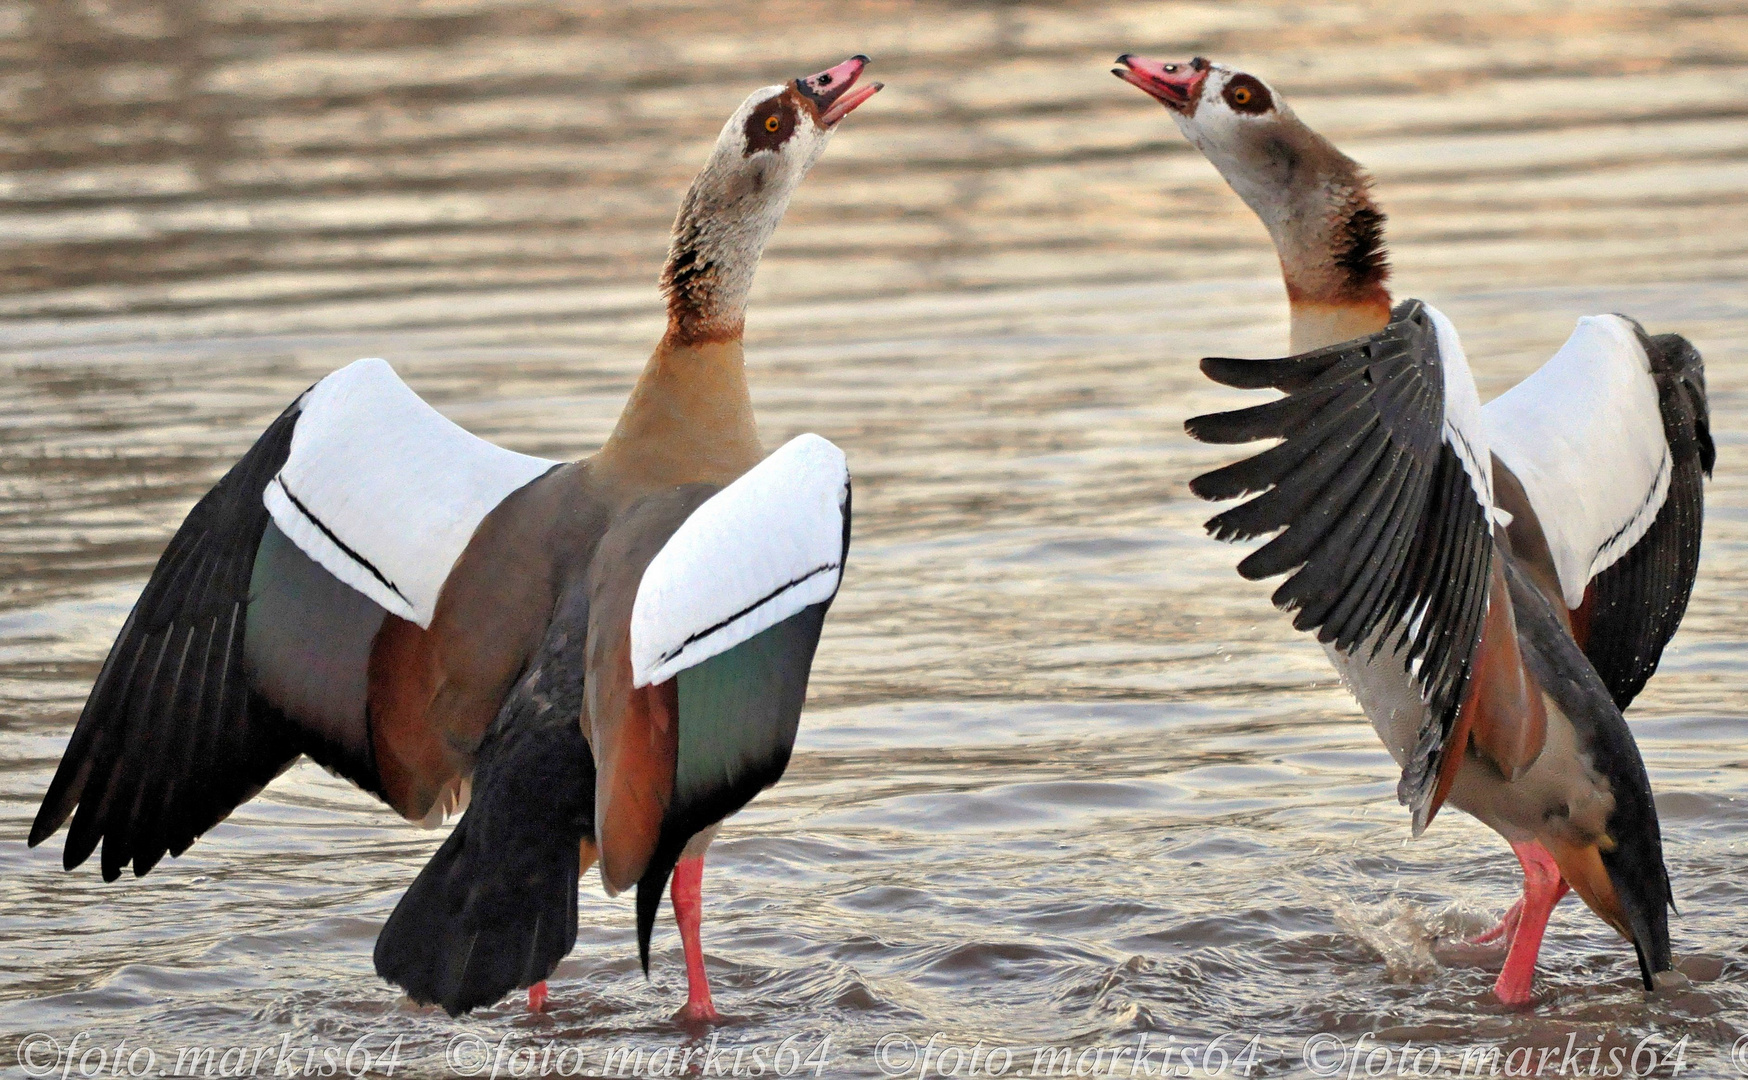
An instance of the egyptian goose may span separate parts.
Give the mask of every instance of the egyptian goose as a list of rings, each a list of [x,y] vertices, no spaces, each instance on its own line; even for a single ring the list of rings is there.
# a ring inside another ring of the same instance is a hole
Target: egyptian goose
[[[375,970],[414,999],[458,1014],[528,987],[531,1008],[543,1007],[546,978],[576,943],[578,876],[597,860],[609,894],[635,887],[640,957],[647,972],[650,932],[669,875],[689,978],[684,1020],[716,1021],[698,937],[703,855],[720,822],[781,776],[790,757],[822,622],[840,583],[850,536],[850,484],[843,453],[818,435],[801,435],[766,457],[757,433],[742,360],[743,313],[759,257],[795,190],[842,119],[881,87],[856,84],[868,60],[860,55],[815,75],[753,92],[730,118],[679,211],[662,280],[669,325],[600,453],[568,465],[513,453],[471,436],[426,405],[380,360],[361,360],[324,378],[295,401],[188,516],[166,549],[101,670],[28,837],[35,846],[72,817],[63,859],[70,871],[102,844],[101,874],[112,881],[131,860],[136,877],[188,846],[305,753],[417,822],[459,808],[471,780],[471,805],[390,916],[375,946]]]
[[[1218,444],[1280,439],[1270,450],[1193,480],[1192,491],[1209,500],[1257,496],[1209,521],[1210,532],[1229,541],[1279,534],[1238,565],[1247,579],[1292,573],[1272,597],[1301,630],[1314,631],[1403,772],[1398,792],[1420,834],[1446,799],[1504,835],[1525,871],[1524,897],[1480,943],[1503,938],[1510,946],[1494,992],[1508,1005],[1529,1002],[1539,945],[1551,910],[1569,887],[1635,947],[1645,988],[1671,967],[1666,908],[1671,900],[1647,775],[1621,712],[1644,685],[1684,613],[1697,570],[1703,491],[1713,460],[1701,356],[1679,335],[1651,335],[1622,315],[1584,317],[1561,350],[1533,375],[1483,409],[1453,325],[1435,309],[1413,299],[1392,308],[1381,214],[1361,168],[1297,118],[1279,94],[1258,77],[1198,58],[1176,65],[1124,55],[1113,73],[1154,96],[1267,227],[1278,253],[1291,309],[1291,347],[1298,355],[1276,360],[1205,359],[1203,371],[1226,386],[1281,389],[1287,396],[1256,407],[1189,420],[1192,436]]]

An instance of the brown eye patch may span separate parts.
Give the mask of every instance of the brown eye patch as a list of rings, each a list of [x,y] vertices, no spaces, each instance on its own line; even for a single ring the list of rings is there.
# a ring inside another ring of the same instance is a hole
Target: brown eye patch
[[[1272,98],[1267,88],[1258,80],[1248,74],[1239,74],[1232,77],[1223,90],[1224,101],[1235,111],[1248,114],[1259,114],[1267,112],[1273,107]]]
[[[779,96],[770,99],[759,106],[749,115],[745,125],[746,157],[762,150],[777,150],[792,136],[796,126],[796,114],[792,105]]]

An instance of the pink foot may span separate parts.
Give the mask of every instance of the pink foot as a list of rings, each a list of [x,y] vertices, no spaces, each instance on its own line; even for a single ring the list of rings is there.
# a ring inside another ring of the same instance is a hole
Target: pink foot
[[[1540,843],[1512,844],[1525,873],[1524,893],[1505,964],[1495,984],[1494,991],[1501,1003],[1514,1006],[1526,1004],[1532,1000],[1532,987],[1539,948],[1552,910],[1569,889],[1552,857]]]
[[[700,1024],[717,1025],[721,1023],[721,1018],[709,1000],[701,1002],[690,1001],[673,1015],[674,1022],[688,1025]]]
[[[1504,944],[1509,946],[1514,938],[1524,907],[1522,897],[1507,911],[1498,924],[1478,936],[1468,939],[1466,943],[1470,945],[1486,945],[1502,939]]]
[[[676,920],[680,931],[686,963],[688,984],[688,1002],[676,1015],[674,1020],[686,1023],[720,1023],[720,1017],[713,1005],[702,953],[700,934],[703,857],[681,860],[675,867],[671,888],[671,898]]]
[[[547,984],[544,980],[529,987],[527,993],[527,1004],[529,1012],[538,1013],[544,1013],[549,994]]]

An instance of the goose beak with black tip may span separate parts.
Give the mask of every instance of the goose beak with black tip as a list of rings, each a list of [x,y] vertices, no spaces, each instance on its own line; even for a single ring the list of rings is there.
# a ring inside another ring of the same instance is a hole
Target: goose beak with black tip
[[[859,54],[814,75],[794,80],[794,87],[812,108],[814,117],[821,127],[830,128],[883,88],[884,83],[874,82],[855,90],[856,83],[871,60],[865,55]]]
[[[1210,62],[1199,56],[1184,64],[1158,61],[1125,53],[1118,57],[1112,73],[1119,78],[1141,89],[1173,111],[1183,113],[1193,112],[1210,68]]]

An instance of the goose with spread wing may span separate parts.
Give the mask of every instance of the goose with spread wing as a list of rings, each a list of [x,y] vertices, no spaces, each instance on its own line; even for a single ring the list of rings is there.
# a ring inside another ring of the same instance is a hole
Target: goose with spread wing
[[[1361,168],[1298,119],[1273,88],[1255,76],[1198,58],[1182,65],[1123,55],[1113,73],[1153,96],[1269,229],[1290,300],[1292,356],[1277,360],[1206,359],[1202,370],[1227,386],[1280,389],[1286,396],[1252,408],[1189,420],[1192,436],[1221,444],[1279,439],[1269,450],[1193,480],[1192,490],[1206,499],[1251,498],[1208,523],[1223,540],[1274,537],[1238,565],[1248,579],[1290,574],[1273,596],[1299,629],[1315,633],[1402,770],[1399,793],[1419,834],[1446,800],[1483,821],[1510,841],[1525,873],[1524,896],[1484,940],[1504,939],[1510,946],[1494,992],[1507,1004],[1530,1001],[1537,954],[1551,910],[1569,888],[1634,945],[1646,989],[1671,965],[1667,923],[1670,892],[1647,774],[1621,712],[1645,684],[1684,614],[1697,571],[1704,477],[1713,465],[1702,360],[1689,342],[1616,315],[1585,317],[1559,352],[1527,380],[1483,408],[1453,324],[1419,300],[1392,306],[1381,214]]]
[[[849,549],[851,487],[843,453],[818,435],[802,435],[767,456],[760,444],[743,367],[743,314],[760,253],[839,121],[881,87],[857,82],[868,60],[860,55],[812,76],[753,92],[731,117],[680,207],[662,280],[669,324],[604,447],[592,457],[568,465],[509,452],[466,433],[424,403],[381,360],[362,360],[324,378],[296,400],[189,514],[164,552],[101,670],[28,837],[35,846],[70,820],[63,861],[72,870],[98,850],[106,881],[177,855],[305,754],[413,820],[439,820],[470,797],[464,815],[390,915],[375,948],[376,971],[415,1000],[461,1013],[527,987],[531,1008],[545,1004],[545,979],[576,943],[578,876],[597,860],[608,893],[635,888],[639,949],[646,971],[651,929],[669,877],[689,977],[684,1019],[716,1020],[699,939],[702,858],[721,821],[782,775],[791,753],[815,649]]]

